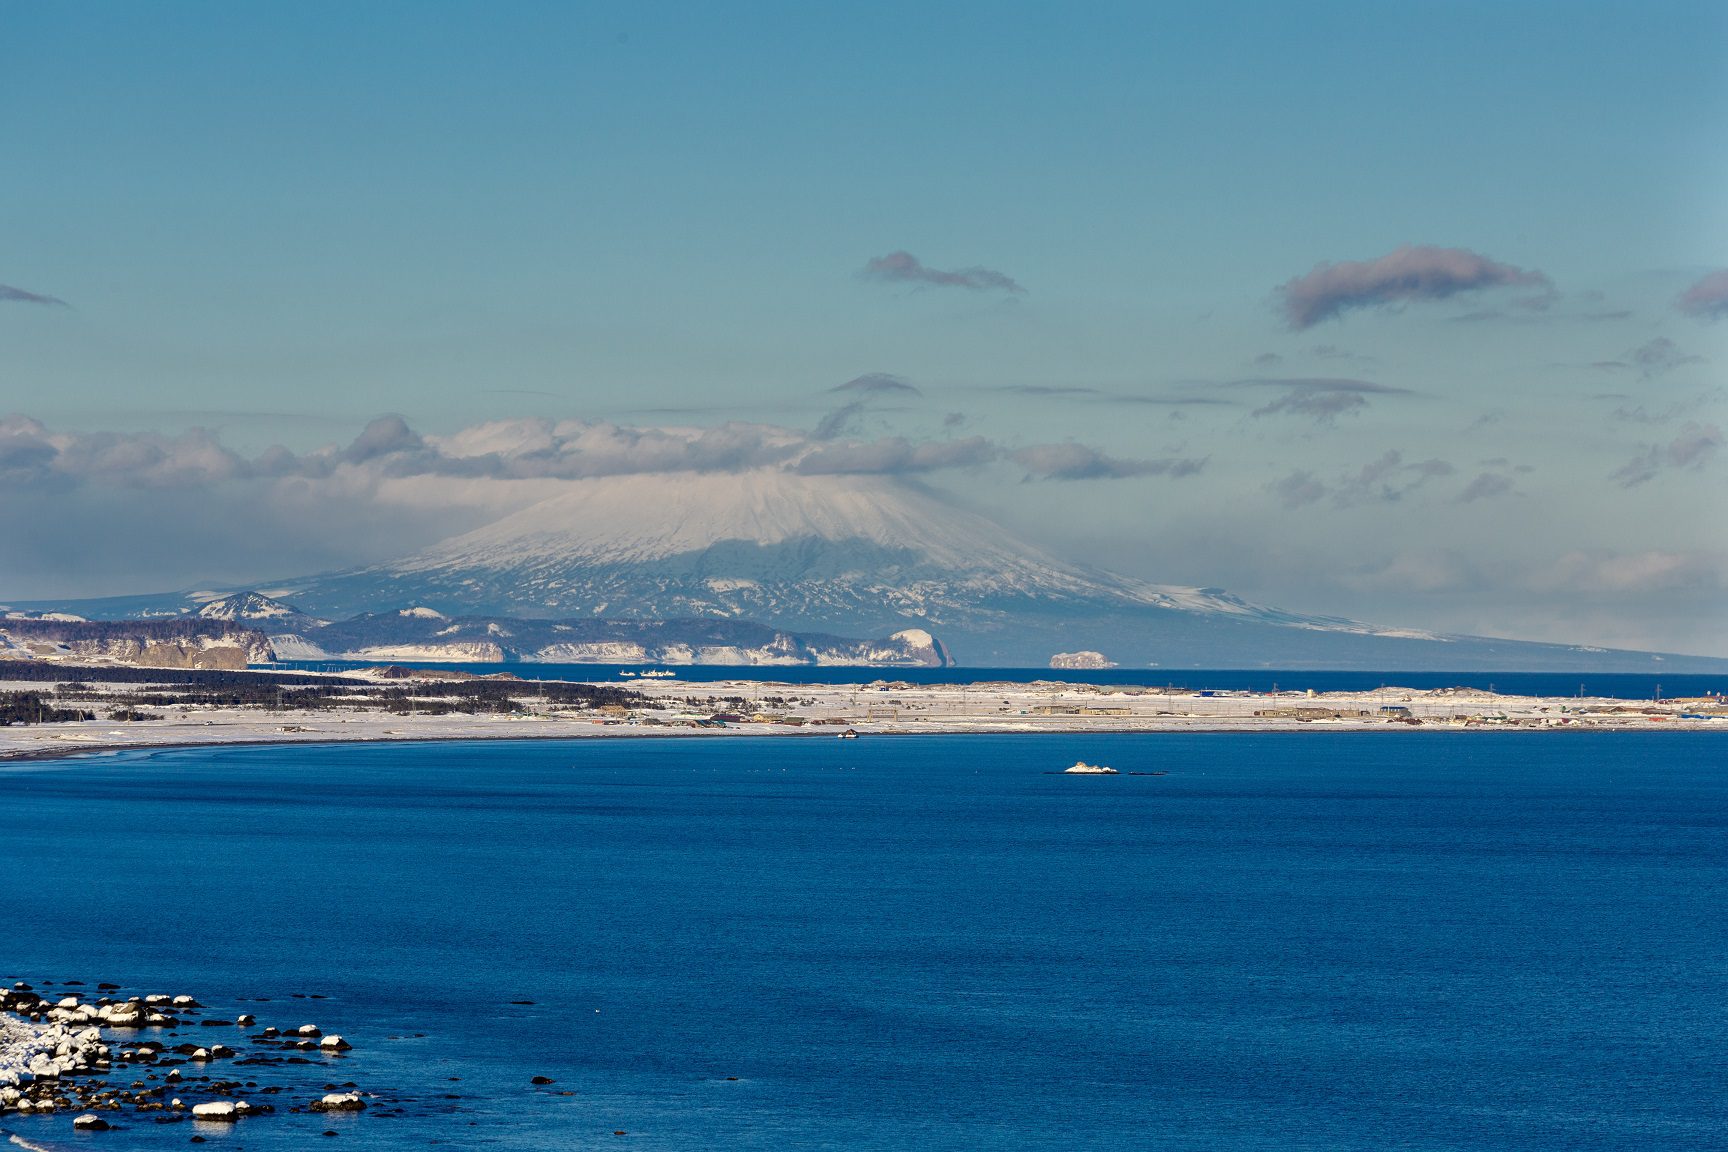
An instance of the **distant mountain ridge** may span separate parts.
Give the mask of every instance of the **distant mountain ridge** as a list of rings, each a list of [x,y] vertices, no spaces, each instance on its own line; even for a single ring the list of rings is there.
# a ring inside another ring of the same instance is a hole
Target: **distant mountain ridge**
[[[949,661],[939,640],[921,629],[905,629],[883,638],[863,639],[779,630],[750,621],[706,619],[640,621],[539,619],[477,616],[448,617],[422,608],[359,616],[299,633],[271,635],[278,657],[285,660],[349,659],[357,660],[777,666],[830,665],[941,667]]]
[[[1055,654],[1088,649],[1123,667],[1232,667],[1646,669],[1659,665],[1728,670],[1728,661],[1439,634],[1255,605],[1218,588],[1162,585],[1067,562],[913,485],[877,476],[803,476],[777,469],[742,473],[630,475],[572,482],[565,492],[398,561],[281,584],[284,592],[311,611],[328,614],[374,611],[405,603],[428,604],[450,613],[621,619],[750,618],[781,629],[876,635],[915,626],[940,636],[958,664],[1042,668]]]
[[[362,658],[414,659],[408,651],[462,645],[483,659],[598,659],[603,651],[640,651],[642,660],[705,659],[701,651],[751,664],[786,660],[925,662],[938,650],[941,662],[1012,668],[1040,667],[1078,652],[1119,667],[1728,672],[1728,660],[1546,644],[1395,628],[1256,605],[1219,588],[1163,585],[1067,562],[913,485],[878,476],[814,475],[767,469],[749,472],[629,475],[568,482],[562,493],[394,562],[278,582],[238,595],[204,592],[59,605],[87,614],[172,615],[190,611],[257,624],[286,652],[374,652]],[[455,620],[432,630],[398,614],[411,606]],[[726,623],[758,631],[725,636],[713,630]]]
[[[862,639],[775,629],[750,621],[723,619],[636,621],[530,619],[517,617],[451,616],[420,605],[328,623],[278,599],[251,590],[216,598],[202,592],[179,597],[179,615],[167,619],[174,597],[159,598],[137,613],[149,618],[109,621],[0,618],[0,653],[36,658],[77,659],[80,655],[136,662],[147,649],[153,663],[165,666],[230,666],[297,660],[334,660],[440,662],[504,662],[773,666],[818,665],[941,667],[949,661],[942,643],[923,629],[904,629],[886,637]],[[223,649],[218,655],[196,656],[205,649]]]
[[[73,663],[119,663],[150,667],[234,669],[275,660],[275,653],[265,634],[229,621],[214,621],[192,617],[167,620],[98,621],[60,618],[34,619],[9,616],[0,619],[0,659],[52,660]]]

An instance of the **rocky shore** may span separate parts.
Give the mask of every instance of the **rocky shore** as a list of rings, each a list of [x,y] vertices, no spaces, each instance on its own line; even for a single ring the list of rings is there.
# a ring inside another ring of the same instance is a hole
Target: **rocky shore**
[[[195,1122],[224,1125],[281,1111],[309,1115],[365,1111],[372,1098],[351,1081],[310,1086],[310,1080],[324,1080],[353,1047],[347,1040],[308,1023],[290,1028],[260,1025],[253,1014],[212,1015],[192,996],[159,994],[122,996],[119,985],[100,984],[91,997],[82,981],[68,981],[55,986],[19,982],[0,990],[0,1124],[28,1117],[51,1117],[77,1131],[106,1131],[134,1124]],[[303,1075],[286,1077],[291,1067]],[[278,1082],[259,1080],[274,1074]]]

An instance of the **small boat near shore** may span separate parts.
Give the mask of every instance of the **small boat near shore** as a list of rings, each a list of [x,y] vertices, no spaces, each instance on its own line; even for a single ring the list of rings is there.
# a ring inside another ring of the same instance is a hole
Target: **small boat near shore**
[[[1090,764],[1083,761],[1077,761],[1074,765],[1064,770],[1064,774],[1118,774],[1116,769],[1106,766]]]

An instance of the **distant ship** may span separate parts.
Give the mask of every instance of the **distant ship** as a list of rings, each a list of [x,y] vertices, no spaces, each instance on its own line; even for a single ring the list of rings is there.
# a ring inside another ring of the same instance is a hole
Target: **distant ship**
[[[675,678],[677,673],[670,670],[650,670],[639,673],[642,678]]]
[[[1083,761],[1077,761],[1074,765],[1064,770],[1064,774],[1118,774],[1116,769],[1105,766],[1089,764]]]

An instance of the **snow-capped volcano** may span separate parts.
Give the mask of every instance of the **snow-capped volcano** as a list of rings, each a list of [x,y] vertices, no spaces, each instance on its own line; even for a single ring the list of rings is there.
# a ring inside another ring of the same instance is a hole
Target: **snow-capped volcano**
[[[1618,670],[1720,671],[1725,661],[1379,628],[1347,619],[1292,613],[1249,603],[1220,589],[1159,585],[1067,562],[916,486],[874,476],[803,475],[780,468],[735,473],[665,473],[573,480],[542,501],[393,563],[267,585],[267,593],[182,593],[38,604],[34,608],[148,618],[193,614],[263,626],[282,656],[313,659],[389,645],[424,660],[482,646],[492,659],[581,660],[639,658],[697,662],[941,664],[1025,668],[1084,657],[1124,668],[1268,668]]]
[[[734,474],[631,475],[579,482],[566,492],[383,569],[401,574],[464,570],[513,573],[541,589],[564,587],[591,571],[673,563],[707,569],[704,578],[720,584],[730,579],[776,582],[840,579],[888,584],[911,574],[963,579],[976,590],[1084,594],[1096,591],[1094,579],[982,519],[909,486],[878,477],[802,476],[777,469]],[[885,556],[894,558],[889,572],[878,567]]]
[[[410,603],[456,612],[647,619],[722,617],[760,621],[775,627],[873,634],[913,625],[930,628],[970,663],[1043,661],[1083,640],[1124,663],[1187,662],[1206,649],[1240,660],[1250,648],[1275,660],[1312,647],[1319,635],[1443,643],[1440,637],[1255,606],[1218,589],[1157,585],[1069,563],[917,487],[880,476],[803,475],[764,468],[750,472],[633,475],[576,481],[555,496],[397,562],[306,581],[291,592],[296,601],[326,614],[387,610]]]

